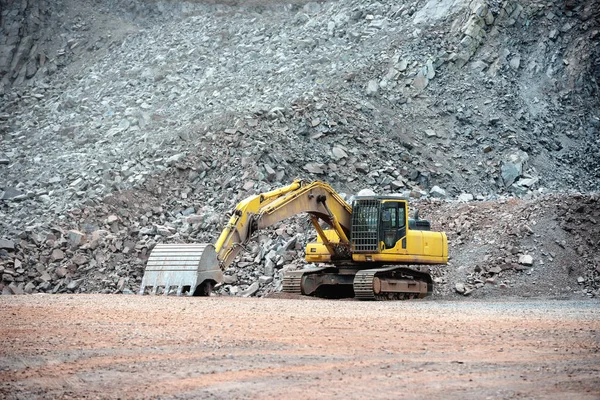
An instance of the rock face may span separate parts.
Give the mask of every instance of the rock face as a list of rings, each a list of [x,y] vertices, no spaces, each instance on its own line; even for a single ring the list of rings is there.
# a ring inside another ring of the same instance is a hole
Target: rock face
[[[277,188],[297,178],[326,180],[347,197],[366,187],[379,194],[397,193],[422,201],[459,198],[467,206],[483,201],[503,201],[508,197],[543,201],[545,194],[568,191],[593,192],[600,189],[598,92],[597,0],[565,10],[562,3],[548,3],[544,10],[532,2],[449,1],[367,2],[363,0],[322,3],[229,2],[60,1],[30,0],[1,2],[0,75],[0,264],[6,292],[136,291],[146,257],[157,242],[215,241],[226,220],[227,212],[245,197]],[[280,250],[293,237],[298,243],[314,239],[303,218],[276,225],[227,274],[231,282],[218,290],[241,294],[258,281],[258,296],[279,288],[284,269],[302,267],[302,247]],[[485,270],[481,278],[498,280],[501,273]],[[596,277],[582,273],[593,293]],[[538,234],[533,223],[521,235]],[[481,283],[461,278],[467,289]],[[511,252],[510,264],[525,268]]]
[[[13,84],[20,85],[36,77],[40,77],[54,71],[56,66],[49,56],[46,41],[52,30],[52,24],[56,21],[52,14],[61,11],[61,1],[53,2],[42,0],[30,0],[28,1],[4,1],[0,7],[1,20],[0,29],[0,88],[6,88]]]

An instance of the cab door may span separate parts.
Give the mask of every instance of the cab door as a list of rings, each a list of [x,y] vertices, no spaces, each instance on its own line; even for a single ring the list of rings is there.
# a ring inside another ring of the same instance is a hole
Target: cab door
[[[407,225],[406,210],[407,206],[406,201],[390,200],[383,200],[381,209],[379,226],[380,226],[379,240],[381,253],[406,253],[407,245]]]

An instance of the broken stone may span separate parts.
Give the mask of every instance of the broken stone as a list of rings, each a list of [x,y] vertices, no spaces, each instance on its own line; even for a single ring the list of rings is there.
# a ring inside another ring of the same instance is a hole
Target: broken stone
[[[6,200],[15,199],[20,197],[24,195],[22,192],[11,187],[6,187],[2,195],[0,196],[0,200]]]
[[[64,278],[68,273],[68,270],[64,267],[60,267],[55,270],[55,274],[60,278]]]
[[[257,293],[260,288],[259,282],[254,282],[246,289],[239,294],[243,297],[249,297]]]
[[[13,295],[24,295],[25,293],[23,289],[22,284],[18,285],[12,283],[8,286],[11,291]]]
[[[167,157],[166,163],[168,166],[172,166],[181,161],[185,158],[185,153],[180,153],[173,155],[168,158]]]
[[[512,58],[511,59],[509,63],[510,67],[514,70],[518,70],[520,66],[520,56],[516,56]]]
[[[309,163],[304,166],[305,170],[310,173],[317,174],[322,174],[326,171],[327,167],[325,164],[317,163]]]
[[[0,249],[13,250],[15,249],[15,244],[12,240],[4,239],[0,239]]]
[[[413,82],[413,86],[415,89],[420,90],[424,89],[428,86],[429,80],[426,76],[426,72],[420,71],[419,72]]]
[[[86,257],[82,254],[77,254],[73,256],[71,260],[77,265],[80,266],[86,264],[88,261]]]
[[[517,185],[525,187],[533,187],[539,180],[538,176],[533,178],[528,178],[518,179],[520,180],[516,182]]]
[[[474,196],[472,194],[468,193],[462,193],[462,194],[458,196],[457,200],[460,202],[469,202],[474,200]]]
[[[67,236],[70,244],[73,246],[78,246],[82,245],[85,241],[85,234],[82,233],[76,230],[71,230],[67,232]]]
[[[269,182],[273,182],[275,180],[276,176],[276,172],[269,164],[265,164],[264,166],[266,174],[267,174],[267,179]]]
[[[55,262],[58,261],[63,260],[65,257],[65,255],[63,251],[59,249],[54,249],[51,255],[51,260]]]
[[[332,154],[335,159],[338,160],[349,157],[348,156],[347,153],[340,147],[333,147],[332,150]]]
[[[446,191],[438,186],[434,186],[430,189],[429,194],[429,195],[435,198],[447,198],[447,194]]]
[[[378,81],[376,80],[370,80],[367,85],[366,92],[367,95],[369,96],[373,96],[377,94],[379,87]]]
[[[36,287],[36,285],[31,282],[30,282],[25,285],[24,290],[25,293],[29,294],[33,293]]]
[[[457,293],[464,294],[466,289],[464,284],[459,282],[455,284],[455,290]]]
[[[369,169],[368,164],[363,162],[360,162],[355,164],[355,168],[357,172],[363,173],[365,174],[369,172]]]
[[[488,272],[495,274],[499,274],[502,270],[502,268],[498,266],[495,266],[488,269]]]
[[[72,280],[67,286],[67,290],[71,290],[71,291],[75,290],[82,284],[83,280],[84,279],[80,279],[76,280]]]
[[[521,255],[518,260],[519,264],[524,265],[531,266],[533,263],[533,257],[530,255]]]
[[[501,176],[505,187],[508,187],[514,183],[517,178],[521,176],[523,169],[524,164],[528,161],[529,157],[527,154],[528,153],[521,152],[509,155],[507,159],[503,163],[501,169]]]
[[[398,180],[395,180],[391,182],[390,185],[392,189],[393,190],[397,190],[401,189],[405,187],[405,185],[402,181]]]

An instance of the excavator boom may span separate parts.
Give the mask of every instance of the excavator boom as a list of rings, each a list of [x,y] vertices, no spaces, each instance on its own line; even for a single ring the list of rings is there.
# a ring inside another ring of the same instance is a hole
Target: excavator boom
[[[308,183],[298,180],[290,185],[273,191],[249,197],[238,204],[233,213],[227,225],[223,230],[215,245],[216,255],[222,270],[228,267],[251,236],[253,232],[275,224],[292,216],[303,213],[307,213],[325,222],[335,230],[343,245],[349,246],[349,240],[352,209],[330,185],[319,181]]]

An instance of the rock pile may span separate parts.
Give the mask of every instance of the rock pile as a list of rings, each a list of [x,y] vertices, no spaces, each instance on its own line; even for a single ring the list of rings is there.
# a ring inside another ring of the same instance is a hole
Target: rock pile
[[[581,294],[592,297],[600,296],[600,258],[598,254],[600,231],[597,223],[600,212],[599,196],[595,195],[552,195],[534,201],[510,200],[495,202],[470,203],[465,205],[447,204],[421,204],[434,223],[433,227],[446,231],[449,237],[451,259],[449,267],[442,270],[438,279],[439,283],[452,283],[445,287],[437,287],[441,294],[447,294],[453,290],[464,295],[480,296],[495,295],[499,291],[505,295],[551,297],[561,298]]]
[[[509,197],[544,199],[547,192],[589,192],[600,189],[598,90],[598,1],[588,1],[574,6],[556,2],[436,1],[361,1],[285,4],[256,0],[243,7],[216,2],[28,1],[1,6],[3,32],[9,32],[0,47],[0,234],[7,244],[0,251],[4,291],[136,291],[147,254],[158,241],[213,241],[218,234],[227,212],[241,199],[289,183],[293,178],[322,179],[348,195],[368,186],[377,193],[401,193],[415,198],[457,199],[471,208],[471,200],[492,201]],[[279,287],[281,269],[301,265],[302,242],[309,239],[300,220],[275,229],[238,262],[245,266],[227,272],[229,282],[221,291],[264,294]],[[498,274],[483,267],[465,286],[465,292]],[[518,266],[519,255],[506,248],[510,255],[487,254]],[[466,216],[447,230],[475,223]],[[285,246],[296,237],[296,247]]]

